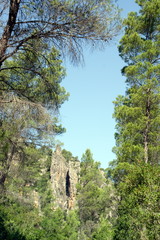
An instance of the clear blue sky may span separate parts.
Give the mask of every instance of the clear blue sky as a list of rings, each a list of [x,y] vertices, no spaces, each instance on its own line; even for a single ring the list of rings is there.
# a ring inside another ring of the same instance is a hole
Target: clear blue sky
[[[125,64],[119,56],[117,48],[118,42],[117,39],[116,43],[112,43],[103,51],[86,52],[84,55],[85,62],[85,66],[81,66],[75,67],[68,63],[64,64],[67,72],[67,77],[63,80],[62,84],[70,94],[69,101],[64,103],[60,110],[60,118],[63,125],[67,130],[67,132],[57,139],[64,143],[63,148],[72,152],[73,156],[78,156],[80,160],[82,155],[88,147],[92,151],[94,160],[101,162],[101,167],[106,168],[109,162],[113,160],[116,156],[112,153],[112,149],[115,144],[114,136],[115,130],[115,122],[112,117],[114,110],[114,106],[113,102],[119,94],[124,94],[126,86],[125,83],[125,78],[121,76],[121,69]],[[123,9],[122,14],[123,18],[127,16],[128,12],[133,11],[137,11],[138,5],[134,3],[134,0],[119,0],[118,3],[119,7]],[[120,39],[123,34],[121,34]]]

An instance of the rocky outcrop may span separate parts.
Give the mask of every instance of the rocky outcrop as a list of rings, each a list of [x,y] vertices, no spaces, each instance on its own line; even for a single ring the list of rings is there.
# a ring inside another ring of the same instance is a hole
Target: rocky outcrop
[[[52,156],[51,168],[50,172],[51,178],[51,187],[53,194],[55,197],[55,207],[60,207],[60,208],[69,210],[70,209],[74,209],[76,205],[76,198],[77,192],[76,185],[78,182],[79,178],[80,166],[80,162],[77,160],[73,160],[67,161],[62,155],[60,147],[58,146]]]

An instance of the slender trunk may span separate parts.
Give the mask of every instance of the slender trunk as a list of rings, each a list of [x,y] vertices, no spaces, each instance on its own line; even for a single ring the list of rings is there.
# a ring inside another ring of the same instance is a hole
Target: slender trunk
[[[150,89],[148,89],[147,94],[148,95],[146,103],[146,125],[144,133],[144,159],[145,163],[148,163],[149,159],[149,150],[148,146],[149,142],[149,138],[150,124],[150,106],[151,108],[150,95],[149,97],[150,93]]]
[[[5,58],[5,54],[8,47],[8,43],[10,38],[15,25],[18,12],[19,8],[20,0],[10,0],[9,14],[7,23],[4,29],[2,36],[0,40],[0,68]]]
[[[148,163],[148,133],[147,128],[144,135],[144,157],[145,163]]]
[[[5,186],[5,181],[8,175],[9,167],[10,169],[11,164],[15,151],[15,146],[12,146],[10,153],[6,154],[6,159],[4,159],[4,164],[3,168],[0,172],[0,193],[2,190],[3,192],[5,188],[4,184]]]

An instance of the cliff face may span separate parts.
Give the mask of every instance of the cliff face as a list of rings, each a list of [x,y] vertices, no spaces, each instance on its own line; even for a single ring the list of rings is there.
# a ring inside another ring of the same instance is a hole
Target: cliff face
[[[55,197],[55,207],[59,207],[63,209],[74,209],[76,204],[76,193],[77,195],[76,184],[78,183],[80,168],[80,162],[78,161],[67,161],[62,155],[60,147],[57,147],[55,151],[52,156],[51,168],[50,172],[51,180],[51,188]]]

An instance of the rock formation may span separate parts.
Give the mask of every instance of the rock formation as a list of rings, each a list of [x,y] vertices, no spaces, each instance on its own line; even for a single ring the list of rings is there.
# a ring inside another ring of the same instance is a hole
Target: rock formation
[[[74,209],[76,205],[76,193],[77,195],[76,184],[78,183],[80,168],[80,162],[75,160],[71,161],[73,160],[68,161],[64,158],[61,152],[61,150],[59,146],[58,145],[52,157],[51,168],[50,172],[51,178],[51,188],[55,197],[55,207],[59,207],[63,209]]]

